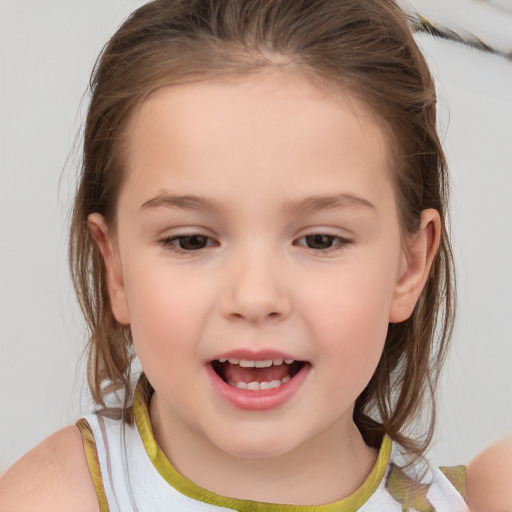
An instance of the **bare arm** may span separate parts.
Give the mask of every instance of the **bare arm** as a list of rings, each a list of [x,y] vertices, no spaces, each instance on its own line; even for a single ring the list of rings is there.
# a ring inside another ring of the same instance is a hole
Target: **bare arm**
[[[472,512],[512,512],[512,440],[504,440],[491,445],[480,454],[467,466],[467,486],[469,505]]]
[[[57,432],[42,442],[25,455],[0,477],[0,511],[19,512],[32,512],[36,510],[43,512],[68,512],[72,510],[76,512],[97,512],[99,508],[93,484],[89,472],[79,430],[74,426],[69,426]]]

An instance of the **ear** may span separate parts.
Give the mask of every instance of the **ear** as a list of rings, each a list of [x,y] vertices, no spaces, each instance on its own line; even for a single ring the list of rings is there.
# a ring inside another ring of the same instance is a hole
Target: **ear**
[[[439,247],[441,232],[441,225],[439,211],[432,209],[427,209],[422,212],[419,230],[407,240],[407,244],[403,254],[403,260],[400,267],[390,309],[390,315],[389,322],[394,323],[399,323],[409,318],[412,313],[429,275],[431,265]]]
[[[115,318],[120,323],[126,325],[130,323],[121,263],[115,242],[109,232],[109,229],[103,216],[97,213],[94,213],[88,216],[88,227],[91,235],[100,250],[104,260],[106,271],[107,284],[111,307]]]

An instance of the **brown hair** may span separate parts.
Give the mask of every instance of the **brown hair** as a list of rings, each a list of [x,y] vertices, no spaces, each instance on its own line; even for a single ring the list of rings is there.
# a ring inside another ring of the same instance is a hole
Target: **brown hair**
[[[116,196],[122,179],[123,137],[129,118],[149,95],[164,86],[222,75],[243,75],[278,66],[288,66],[318,82],[347,90],[362,100],[386,127],[393,154],[393,171],[403,234],[412,234],[418,229],[422,210],[433,207],[440,213],[442,226],[441,244],[432,266],[429,278],[411,317],[400,324],[390,324],[383,354],[373,377],[355,403],[354,420],[368,443],[373,445],[385,433],[416,457],[423,453],[432,437],[435,417],[435,387],[451,333],[454,308],[454,281],[451,250],[445,220],[448,187],[445,160],[436,129],[436,99],[434,85],[426,64],[412,37],[405,16],[392,0],[155,0],[136,10],[122,25],[104,48],[94,68],[90,82],[91,100],[85,125],[83,163],[72,218],[70,242],[70,266],[78,298],[90,330],[88,365],[89,384],[95,401],[103,406],[106,394],[113,389],[124,389],[127,398],[131,394],[130,367],[133,351],[130,327],[117,324],[110,308],[103,259],[88,230],[87,217],[94,212],[102,214],[111,228],[115,229]],[[416,438],[406,434],[422,410],[425,396],[431,397],[429,421],[424,436]]]

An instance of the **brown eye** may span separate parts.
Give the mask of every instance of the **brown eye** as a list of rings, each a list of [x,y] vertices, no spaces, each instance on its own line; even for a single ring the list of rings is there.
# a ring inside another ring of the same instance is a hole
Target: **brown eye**
[[[342,250],[353,243],[352,241],[343,237],[339,236],[322,233],[316,233],[303,236],[297,239],[294,244],[310,249],[319,253],[337,253],[337,251]]]
[[[192,235],[186,236],[178,237],[174,239],[177,243],[180,249],[187,251],[192,251],[201,249],[206,247],[208,241],[207,237],[199,235]]]
[[[305,237],[306,246],[312,249],[323,250],[331,248],[334,244],[339,238],[335,236],[322,234],[316,234],[312,235],[309,235]]]
[[[213,245],[213,240],[206,236],[196,234],[183,236],[167,237],[158,241],[166,250],[184,253],[197,251],[210,246]]]

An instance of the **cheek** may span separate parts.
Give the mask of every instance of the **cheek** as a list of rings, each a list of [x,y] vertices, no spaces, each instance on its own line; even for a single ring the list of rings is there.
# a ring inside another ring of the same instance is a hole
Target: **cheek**
[[[362,289],[338,300],[333,300],[326,304],[324,311],[319,313],[320,323],[319,327],[322,331],[320,338],[328,355],[338,361],[343,362],[350,375],[345,374],[349,381],[357,374],[373,373],[372,367],[377,364],[383,349],[388,327],[388,316],[385,308],[380,300],[373,294]]]
[[[309,302],[308,328],[325,356],[323,360],[328,364],[333,360],[339,370],[332,375],[337,384],[355,390],[357,395],[364,388],[371,377],[380,359],[388,330],[390,306],[394,288],[396,266],[385,260],[366,262],[360,259],[357,265],[346,267],[337,275],[333,273],[323,287],[312,287],[309,298],[302,297]]]
[[[322,370],[326,380],[326,398],[329,402],[338,404],[344,407],[350,407],[367,385],[375,371],[383,351],[388,327],[387,317],[383,311],[382,304],[375,300],[373,296],[361,291],[360,295],[353,293],[350,297],[331,302],[319,316],[322,325],[319,329],[317,340],[323,355],[318,368]],[[359,306],[350,300],[360,299]]]
[[[381,266],[372,270],[370,265],[363,264],[345,268],[326,276],[323,286],[307,286],[308,294],[301,297],[304,303],[308,302],[310,311],[314,311],[315,323],[330,337],[340,336],[353,338],[354,342],[367,338],[373,338],[386,332],[389,319],[389,311],[394,289],[394,267]]]
[[[164,264],[153,263],[144,265],[144,260],[135,258],[131,261],[130,272],[126,277],[125,284],[134,345],[144,370],[148,366],[167,365],[176,360],[182,360],[195,351],[200,339],[200,327],[203,322],[204,313],[207,309],[208,297],[207,291],[197,281],[189,282],[184,276],[184,272],[173,272]]]

